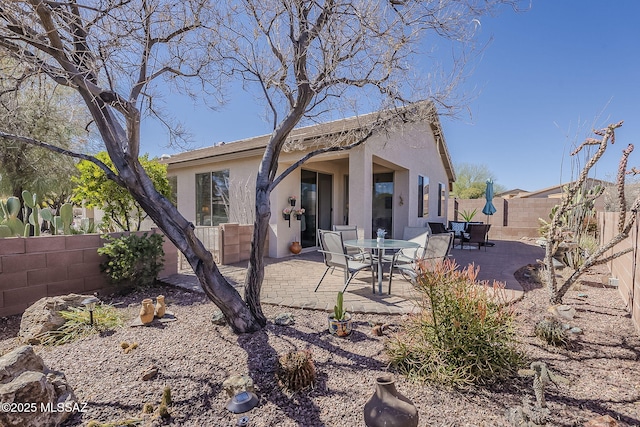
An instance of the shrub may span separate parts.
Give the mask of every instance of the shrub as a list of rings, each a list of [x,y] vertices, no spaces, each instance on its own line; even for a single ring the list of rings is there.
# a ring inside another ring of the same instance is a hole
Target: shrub
[[[158,274],[163,268],[163,259],[164,253],[162,248],[163,240],[162,235],[145,233],[141,236],[131,234],[118,237],[103,236],[108,242],[98,249],[98,254],[107,256],[107,260],[101,264],[101,270],[108,275],[112,283],[119,285],[131,285],[135,287],[145,287],[153,284]]]
[[[524,355],[518,345],[514,325],[515,313],[512,307],[504,303],[504,286],[495,282],[492,289],[487,283],[476,281],[478,269],[471,266],[459,271],[454,262],[446,261],[433,267],[431,271],[420,271],[415,288],[421,295],[419,313],[408,318],[402,325],[398,333],[388,341],[385,347],[391,363],[403,374],[416,381],[427,382],[458,388],[466,388],[473,385],[485,385],[515,374],[524,362]]]

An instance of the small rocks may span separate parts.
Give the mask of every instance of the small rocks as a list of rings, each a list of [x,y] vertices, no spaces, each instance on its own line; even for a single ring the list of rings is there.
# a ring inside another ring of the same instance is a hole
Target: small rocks
[[[213,313],[211,320],[212,324],[220,326],[223,326],[227,324],[226,319],[222,311],[218,310]]]
[[[567,331],[570,333],[578,335],[583,333],[583,330],[581,328],[577,327],[572,327]]]
[[[147,381],[152,379],[158,374],[159,370],[157,366],[153,365],[148,367],[144,370],[143,371],[141,375],[141,380],[143,381]]]
[[[294,316],[289,312],[284,312],[286,313],[281,313],[277,315],[274,319],[274,323],[281,326],[286,326],[294,324],[295,322]]]

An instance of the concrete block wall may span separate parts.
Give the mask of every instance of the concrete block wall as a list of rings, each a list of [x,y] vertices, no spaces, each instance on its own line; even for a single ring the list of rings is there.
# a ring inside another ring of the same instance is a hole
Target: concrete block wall
[[[252,235],[254,226],[251,224],[224,223],[220,225],[220,232],[221,264],[231,264],[243,261],[248,260],[250,255]]]
[[[488,237],[495,239],[515,240],[525,237],[535,238],[540,236],[538,230],[540,226],[538,219],[542,218],[548,221],[551,209],[561,201],[559,199],[539,198],[522,198],[510,199],[494,198],[492,202],[496,208],[496,213],[489,217],[481,212],[486,202],[483,197],[480,199],[449,199],[448,212],[448,221],[458,220],[463,221],[460,212],[478,210],[473,220],[492,224]],[[456,204],[458,214],[456,220]]]
[[[103,245],[103,241],[98,234],[83,235],[0,238],[0,317],[22,313],[29,306],[42,297],[61,295],[72,293],[92,293],[109,287],[108,279],[100,270],[100,264],[103,260],[96,250]],[[159,277],[164,277],[177,273],[177,251],[174,245],[165,238],[164,248],[165,252],[165,266]]]
[[[636,217],[636,222],[630,233],[629,237],[614,247],[610,252],[610,254],[629,248],[634,250],[611,261],[607,264],[613,278],[618,278],[618,291],[626,306],[627,310],[631,315],[636,329],[640,334],[640,254],[638,251],[638,246],[640,234],[638,229],[640,217]],[[609,241],[617,234],[618,214],[614,212],[600,212],[598,216],[601,244]]]

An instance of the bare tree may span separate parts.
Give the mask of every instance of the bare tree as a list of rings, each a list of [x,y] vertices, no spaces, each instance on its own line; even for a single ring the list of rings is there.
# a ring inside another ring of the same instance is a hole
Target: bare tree
[[[625,189],[625,177],[629,174],[636,175],[639,171],[633,168],[627,172],[628,157],[635,147],[631,144],[623,150],[619,164],[616,185],[618,197],[617,204],[620,208],[618,218],[618,233],[611,240],[604,242],[592,253],[587,255],[580,265],[576,267],[570,276],[559,286],[555,271],[553,259],[560,247],[568,242],[572,244],[580,244],[576,240],[579,233],[576,227],[585,227],[584,216],[585,208],[591,205],[596,198],[602,195],[604,188],[600,187],[593,191],[584,191],[588,178],[589,173],[604,154],[609,144],[615,143],[615,130],[623,125],[621,121],[600,130],[593,130],[600,139],[588,138],[570,154],[576,156],[591,146],[596,148],[595,153],[586,156],[586,161],[577,179],[569,184],[565,190],[561,203],[557,208],[552,218],[548,232],[545,256],[546,279],[550,302],[554,304],[559,304],[568,290],[589,268],[606,263],[631,251],[632,247],[611,253],[615,246],[627,238],[636,220],[637,213],[640,208],[640,196],[636,197],[629,210],[632,214],[627,216]]]
[[[97,163],[117,184],[126,187],[163,232],[187,258],[207,295],[222,310],[235,332],[255,331],[266,323],[259,300],[264,271],[263,259],[270,211],[269,194],[284,177],[308,159],[323,152],[353,148],[391,124],[402,123],[422,114],[434,114],[433,103],[427,108],[389,109],[410,100],[405,83],[416,80],[411,72],[414,55],[428,34],[463,45],[470,41],[478,18],[502,3],[515,4],[516,0],[427,1],[423,0],[379,1],[243,0],[217,4],[208,0],[184,0],[176,3],[163,0],[103,0],[69,1],[20,0],[0,3],[0,50],[18,60],[26,71],[44,73],[59,84],[74,88],[81,95],[116,169],[116,174],[95,158],[18,135],[0,133],[0,137],[33,144]],[[211,255],[194,235],[193,226],[154,187],[139,163],[140,122],[144,114],[157,114],[159,81],[208,100],[220,99],[220,79],[225,75],[259,85],[274,127],[256,178],[255,228],[245,287],[245,302],[221,274]],[[356,105],[365,93],[372,95],[365,107],[389,111],[356,130],[335,135],[336,142],[314,150],[277,176],[278,157],[285,147],[296,143],[287,139],[300,121],[326,119],[339,103]],[[445,106],[456,79],[447,79],[442,92],[426,86],[412,93]],[[199,83],[189,86],[189,78]]]

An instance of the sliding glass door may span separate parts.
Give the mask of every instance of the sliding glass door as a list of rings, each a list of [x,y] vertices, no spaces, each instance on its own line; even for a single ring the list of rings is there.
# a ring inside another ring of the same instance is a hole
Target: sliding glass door
[[[387,232],[386,237],[392,238],[393,213],[392,204],[394,188],[394,175],[392,171],[388,173],[377,173],[373,174],[372,214],[372,236],[376,238],[376,233],[378,229],[383,229]]]
[[[300,206],[305,209],[305,213],[302,217],[301,222],[301,243],[303,248],[317,246],[317,229],[323,229],[330,230],[332,226],[332,177],[331,175],[305,170],[301,170],[301,195]]]

